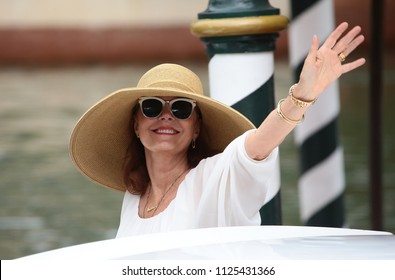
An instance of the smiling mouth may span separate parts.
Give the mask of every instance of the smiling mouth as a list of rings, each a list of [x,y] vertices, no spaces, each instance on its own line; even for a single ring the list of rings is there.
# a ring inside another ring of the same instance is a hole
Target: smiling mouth
[[[154,133],[163,134],[168,134],[173,135],[179,133],[179,132],[173,129],[156,129],[152,131],[156,132]]]

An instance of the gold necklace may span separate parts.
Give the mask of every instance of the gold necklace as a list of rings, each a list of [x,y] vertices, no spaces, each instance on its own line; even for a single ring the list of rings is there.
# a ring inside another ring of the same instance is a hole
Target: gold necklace
[[[170,191],[177,181],[188,169],[187,169],[184,171],[179,175],[176,178],[173,182],[168,188],[162,196],[159,202],[155,205],[147,208],[151,193],[152,185],[150,181],[149,185],[150,184],[149,188],[149,192],[148,194],[146,203],[144,207],[144,212],[149,212],[153,211],[152,216],[154,216],[156,212],[157,208],[158,209],[167,193]],[[145,215],[144,216],[145,218]]]

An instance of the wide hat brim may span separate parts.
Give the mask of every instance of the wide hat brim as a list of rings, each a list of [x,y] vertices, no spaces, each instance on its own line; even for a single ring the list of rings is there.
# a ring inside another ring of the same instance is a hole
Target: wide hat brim
[[[138,87],[121,89],[105,97],[90,108],[78,121],[72,133],[70,141],[70,155],[77,169],[93,181],[103,186],[121,191],[127,191],[124,183],[123,166],[127,150],[132,140],[135,135],[130,128],[132,113],[132,109],[136,106],[138,98],[144,96],[173,96],[189,98],[196,100],[203,119],[199,137],[203,137],[212,150],[221,151],[234,139],[246,131],[255,127],[243,114],[224,104],[201,94],[187,90],[182,87],[166,86],[162,85],[158,87],[148,87],[144,88]]]

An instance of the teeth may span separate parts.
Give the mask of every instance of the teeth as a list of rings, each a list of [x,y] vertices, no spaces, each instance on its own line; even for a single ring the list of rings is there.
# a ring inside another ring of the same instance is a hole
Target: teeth
[[[174,134],[178,133],[174,130],[170,129],[158,129],[154,131],[158,133],[169,134]]]

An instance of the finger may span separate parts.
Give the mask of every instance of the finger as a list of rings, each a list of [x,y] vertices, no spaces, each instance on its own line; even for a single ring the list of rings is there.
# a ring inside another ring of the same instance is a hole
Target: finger
[[[342,72],[343,74],[351,71],[361,66],[366,62],[365,58],[361,58],[352,62],[348,63],[342,65]]]
[[[307,59],[313,59],[315,60],[319,46],[318,38],[317,35],[314,35],[313,37],[311,46],[309,52],[307,56]]]
[[[338,40],[348,27],[348,23],[347,22],[343,22],[330,34],[324,43],[323,46],[328,48],[331,49],[333,48]]]
[[[306,68],[306,65],[312,65],[315,63],[318,52],[319,45],[317,35],[314,35],[312,41],[310,48],[305,58],[302,70]]]
[[[361,31],[361,27],[357,26],[356,26],[351,30],[342,38],[336,43],[332,49],[337,53],[339,53],[345,50],[348,46],[358,35]]]
[[[360,35],[352,41],[343,51],[344,55],[347,56],[351,53],[364,41],[365,37],[362,35]]]

